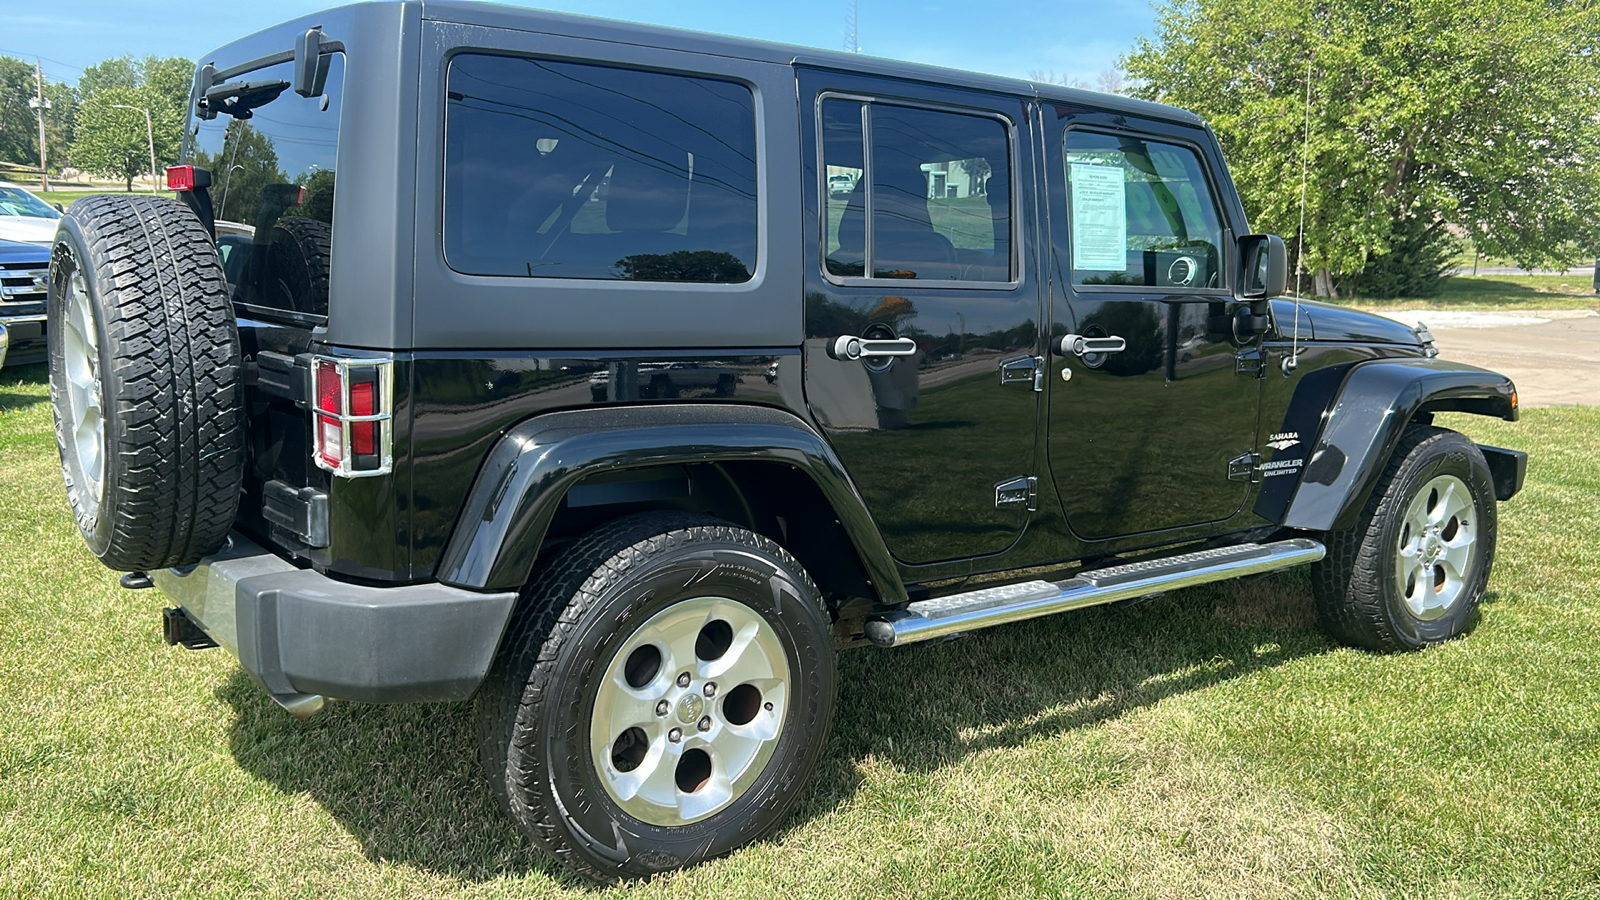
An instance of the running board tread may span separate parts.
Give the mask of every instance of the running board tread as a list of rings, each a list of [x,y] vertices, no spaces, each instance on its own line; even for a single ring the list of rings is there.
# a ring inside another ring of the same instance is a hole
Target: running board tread
[[[1062,582],[1034,581],[983,589],[911,603],[907,607],[869,620],[864,628],[868,640],[880,646],[896,646],[1090,606],[1296,566],[1321,560],[1326,552],[1322,543],[1303,537],[1266,544],[1250,543],[1107,567],[1084,572]]]

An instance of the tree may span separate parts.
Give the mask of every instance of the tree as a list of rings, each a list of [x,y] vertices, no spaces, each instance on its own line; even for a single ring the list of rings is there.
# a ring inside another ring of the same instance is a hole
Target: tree
[[[1112,67],[1098,72],[1093,85],[1081,79],[1058,74],[1053,70],[1030,70],[1027,77],[1033,81],[1048,84],[1056,84],[1076,89],[1097,91],[1102,93],[1121,94],[1129,93],[1129,83],[1120,68]]]
[[[195,153],[194,164],[211,172],[212,182],[210,193],[216,205],[216,219],[240,222],[253,226],[261,204],[263,192],[268,185],[287,183],[288,177],[279,169],[279,160],[271,140],[254,127],[249,121],[229,118],[221,151],[215,158],[203,152]]]
[[[37,127],[34,112],[28,105],[28,99],[35,97],[35,91],[33,67],[14,57],[0,56],[0,161],[24,165],[38,165]]]
[[[1257,229],[1292,236],[1298,232],[1302,146],[1309,156],[1303,265],[1315,274],[1318,295],[1333,294],[1336,276],[1361,272],[1397,246],[1425,261],[1453,222],[1487,252],[1510,256],[1521,265],[1562,265],[1569,242],[1600,243],[1600,64],[1600,8],[1557,0],[1317,0],[1304,4],[1265,4],[1235,0],[1166,0],[1154,39],[1141,38],[1123,63],[1141,96],[1194,110],[1212,122]],[[1307,66],[1311,85],[1309,141],[1305,137]]]
[[[176,160],[181,147],[193,64],[186,59],[149,56],[139,60],[124,56],[102,61],[85,70],[79,82],[80,103],[71,155],[72,163],[80,168],[121,177],[131,191],[133,178],[148,172],[150,152],[143,113],[117,105],[149,110],[157,168]]]
[[[29,101],[36,99],[38,90],[34,64],[10,56],[0,56],[0,161],[35,167],[39,166],[38,119]],[[70,86],[57,82],[45,81],[44,93],[51,106],[45,114],[46,141],[53,166],[58,169],[65,158],[71,137],[76,108],[76,95]]]
[[[125,179],[127,190],[131,191],[133,178],[148,171],[150,166],[149,143],[144,115],[136,109],[120,108],[126,106],[145,108],[145,95],[141,92],[120,87],[102,88],[82,104],[78,119],[78,136],[70,152],[73,163],[80,168]],[[158,158],[171,158],[173,148],[170,143],[163,144],[158,137],[156,148]]]
[[[102,89],[113,88],[136,89],[142,84],[141,65],[130,54],[103,60],[84,69],[78,81],[78,87],[81,95],[87,97]]]

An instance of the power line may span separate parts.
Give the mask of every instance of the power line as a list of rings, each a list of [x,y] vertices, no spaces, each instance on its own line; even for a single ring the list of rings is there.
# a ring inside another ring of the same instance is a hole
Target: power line
[[[80,72],[84,71],[83,67],[76,66],[65,62],[47,57],[43,57],[36,54],[25,54],[17,51],[0,48],[0,54],[10,55],[19,58],[19,59],[29,55],[34,55],[37,60],[49,61],[55,64]]]

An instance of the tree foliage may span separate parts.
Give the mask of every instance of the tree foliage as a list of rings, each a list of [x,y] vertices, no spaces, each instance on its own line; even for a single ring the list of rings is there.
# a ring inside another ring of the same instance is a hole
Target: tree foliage
[[[194,165],[209,170],[212,175],[211,195],[216,205],[216,218],[254,226],[257,212],[261,208],[263,192],[268,185],[286,183],[289,177],[280,170],[279,159],[271,140],[254,127],[249,120],[229,119],[221,152],[214,157],[202,151],[195,152]]]
[[[34,65],[16,57],[0,56],[0,161],[35,167],[39,166],[38,118],[29,101],[37,98],[38,88]],[[76,111],[76,94],[69,85],[45,80],[44,95],[51,105],[44,115],[47,149],[53,168],[59,169],[67,156],[66,151],[71,142]]]
[[[1600,7],[1564,0],[1316,0],[1303,4],[1223,0],[1165,0],[1154,39],[1142,38],[1122,63],[1142,96],[1194,110],[1207,118],[1218,133],[1255,228],[1291,236],[1298,232],[1307,75],[1310,66],[1310,115],[1304,264],[1326,289],[1330,273],[1361,273],[1393,248],[1433,259],[1447,225],[1458,225],[1488,254],[1509,256],[1523,266],[1562,265],[1565,247],[1600,245]]]
[[[149,110],[157,170],[176,160],[180,150],[193,64],[186,59],[149,56],[141,60],[125,56],[106,60],[85,70],[79,82],[80,105],[71,157],[73,164],[83,169],[123,178],[131,191],[132,179],[149,172],[150,142],[143,113],[139,109]]]

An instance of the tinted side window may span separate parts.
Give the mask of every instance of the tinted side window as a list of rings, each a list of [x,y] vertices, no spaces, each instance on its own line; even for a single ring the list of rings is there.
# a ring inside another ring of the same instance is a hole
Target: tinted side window
[[[1223,230],[1199,158],[1188,147],[1131,136],[1072,130],[1066,136],[1066,161],[1069,198],[1073,283],[1081,285],[1134,285],[1185,288],[1219,288],[1225,285],[1222,267]]]
[[[344,63],[343,53],[333,53],[324,97],[304,98],[289,89],[292,64],[283,63],[240,75],[230,81],[266,83],[265,91],[252,96],[252,102],[273,97],[250,110],[247,119],[221,114],[210,120],[198,120],[190,155],[192,163],[211,172],[210,196],[215,206],[219,244],[235,303],[247,314],[317,322],[326,321],[336,161]],[[280,80],[282,87],[274,97],[271,82]]]
[[[827,180],[826,255],[828,272],[838,276],[861,276],[869,271],[877,278],[1003,282],[1012,280],[1009,140],[1007,126],[992,117],[832,98],[821,103],[823,162]],[[863,142],[863,109],[870,142]]]
[[[757,227],[755,114],[752,92],[742,85],[707,78],[547,60],[465,53],[450,61],[445,151],[444,247],[447,264],[465,274],[677,282],[745,282],[756,268]]]

